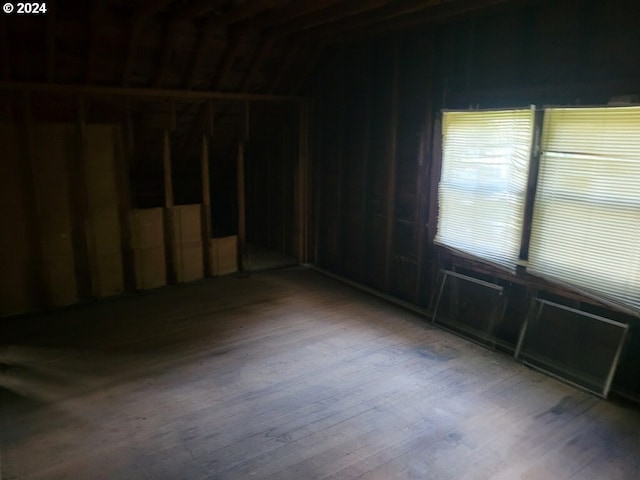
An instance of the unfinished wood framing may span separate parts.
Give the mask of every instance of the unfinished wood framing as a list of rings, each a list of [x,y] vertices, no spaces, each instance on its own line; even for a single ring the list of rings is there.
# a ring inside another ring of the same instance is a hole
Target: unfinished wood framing
[[[507,108],[525,105],[608,105],[637,102],[640,40],[628,0],[551,2],[539,0],[323,0],[100,0],[73,11],[73,2],[47,2],[47,15],[0,15],[0,113],[5,147],[0,159],[0,208],[7,227],[0,229],[0,251],[15,248],[15,257],[0,253],[6,276],[0,279],[0,315],[12,315],[137,290],[233,272],[273,268],[272,258],[308,262],[423,308],[436,290],[438,270],[455,268],[462,274],[510,284],[509,310],[496,330],[500,348],[511,349],[530,297],[538,292],[564,298],[567,303],[589,302],[585,292],[536,279],[521,268],[514,273],[494,269],[477,258],[448,251],[433,244],[438,222],[438,186],[441,169],[441,109]],[[640,341],[635,338],[616,384],[640,400]],[[532,202],[526,204],[524,231],[531,227]],[[530,198],[536,185],[534,157],[528,186]],[[528,247],[525,234],[519,257],[526,260]]]
[[[177,282],[177,259],[176,236],[174,209],[174,202],[172,172],[171,147],[169,128],[164,128],[163,141],[163,151],[162,155],[163,163],[164,195],[164,220],[165,242],[166,248],[165,252],[167,269],[167,280],[170,285]]]
[[[424,284],[427,238],[430,234],[429,215],[431,185],[429,185],[431,171],[433,164],[433,129],[433,119],[434,115],[433,108],[433,101],[429,98],[426,103],[426,113],[422,130],[420,134],[420,140],[418,156],[418,174],[416,180],[417,213],[415,219],[415,228],[417,233],[416,272],[416,281],[414,299],[414,304],[423,306],[426,302],[424,288]],[[428,46],[427,71],[433,72],[435,61],[434,46]],[[426,87],[427,92],[435,93],[431,80]]]
[[[80,98],[78,102],[77,113],[77,154],[75,162],[71,163],[69,170],[72,174],[72,185],[73,231],[76,271],[79,293],[81,298],[89,298],[96,295],[100,290],[100,280],[98,274],[98,266],[93,223],[90,212],[90,201],[87,175],[88,155],[86,109],[86,99]]]
[[[134,138],[132,120],[130,112],[127,109],[123,131],[116,137],[116,182],[118,193],[118,208],[120,224],[121,240],[121,247],[123,263],[124,283],[124,290],[130,292],[136,290],[136,277],[130,218],[130,213],[132,210],[131,191],[130,172],[130,166],[134,156]]]
[[[390,101],[391,102],[388,139],[389,144],[387,181],[386,192],[386,206],[385,210],[386,222],[385,230],[386,234],[385,243],[385,289],[387,292],[391,288],[392,274],[394,255],[394,245],[393,241],[395,224],[396,184],[397,150],[399,86],[399,77],[400,73],[399,60],[399,54],[400,42],[397,37],[394,42],[393,51],[393,62],[391,96]]]
[[[246,222],[246,205],[245,182],[245,167],[244,140],[239,140],[237,147],[237,186],[238,218],[238,264],[240,271],[248,270],[247,253]]]
[[[109,87],[85,85],[54,84],[22,82],[0,81],[0,90],[15,91],[23,91],[59,94],[73,94],[88,97],[135,97],[141,99],[149,98],[162,99],[175,99],[199,101],[204,100],[249,101],[292,102],[299,102],[305,99],[299,96],[227,92],[213,91],[202,91],[129,87]]]
[[[298,155],[297,172],[295,184],[295,195],[296,223],[295,227],[296,237],[296,255],[299,260],[305,263],[309,261],[308,225],[309,221],[309,170],[309,103],[300,104],[299,111],[299,148]]]
[[[211,202],[209,158],[209,145],[208,136],[205,132],[202,136],[201,163],[202,195],[202,207],[201,211],[202,223],[202,240],[204,268],[204,277],[212,277],[210,240],[211,238]]]
[[[31,98],[27,92],[23,96],[23,103],[24,153],[26,158],[25,165],[25,178],[29,202],[31,250],[33,254],[32,268],[35,273],[33,289],[37,307],[52,307],[52,287],[45,270],[45,257],[43,207],[44,200],[41,185],[42,177],[38,163],[35,156],[35,137]]]

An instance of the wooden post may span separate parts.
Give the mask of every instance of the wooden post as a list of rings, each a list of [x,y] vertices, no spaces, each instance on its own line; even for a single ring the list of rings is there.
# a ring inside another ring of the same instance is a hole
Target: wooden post
[[[417,208],[414,225],[416,232],[417,243],[416,248],[416,275],[414,297],[414,303],[421,306],[420,297],[422,289],[422,277],[423,271],[425,234],[427,219],[425,218],[426,204],[423,185],[428,177],[428,173],[429,167],[425,160],[426,154],[426,147],[428,135],[426,131],[430,125],[428,119],[426,125],[421,133],[420,140],[417,170],[418,168],[416,192],[416,196]],[[427,110],[427,117],[430,113],[429,108]]]
[[[429,208],[428,223],[427,227],[428,237],[427,241],[432,245],[437,232],[438,212],[438,188],[440,179],[442,163],[442,122],[439,116],[434,119],[433,126],[431,160],[431,164],[429,172]],[[437,250],[434,249],[435,255],[430,271],[428,273],[434,285],[436,284],[439,271],[441,267],[441,258]]]
[[[367,48],[365,53],[366,57],[365,62],[365,78],[363,79],[365,86],[365,102],[363,110],[364,126],[364,130],[362,140],[362,167],[361,190],[361,222],[362,250],[360,254],[359,271],[360,269],[360,282],[366,285],[368,278],[368,270],[370,245],[368,236],[369,218],[369,162],[371,135],[371,104],[373,100],[373,88],[372,81],[365,80],[372,77],[373,56],[371,48]]]
[[[298,113],[299,119],[298,123],[299,145],[297,168],[297,175],[295,179],[295,189],[296,193],[295,197],[296,221],[296,255],[299,261],[304,262],[308,262],[308,211],[309,207],[308,202],[308,191],[309,187],[308,168],[308,103],[305,102],[300,104]]]
[[[177,282],[177,249],[175,233],[174,201],[172,179],[171,152],[169,129],[168,127],[164,129],[163,148],[163,162],[164,182],[165,204],[164,214],[165,230],[165,251],[167,271],[167,279],[169,284],[173,284]]]
[[[290,165],[288,161],[289,152],[288,150],[289,138],[287,125],[284,119],[281,124],[281,133],[280,140],[281,142],[279,159],[280,177],[280,186],[279,190],[280,194],[280,233],[279,250],[283,255],[287,255],[287,236],[288,210],[287,206],[289,181],[294,178],[288,176],[289,173],[288,168]]]
[[[391,285],[391,275],[394,244],[393,240],[395,221],[396,172],[397,164],[397,141],[398,119],[399,77],[399,41],[397,37],[394,42],[393,51],[393,62],[391,102],[391,111],[389,129],[389,159],[387,179],[386,200],[386,228],[385,251],[385,291],[389,292]]]
[[[206,133],[203,133],[202,137],[201,160],[202,192],[202,245],[203,251],[204,273],[205,277],[212,276],[210,247],[211,231],[211,204],[209,166],[209,158],[208,137]]]
[[[431,192],[430,188],[425,188],[428,181],[433,161],[432,141],[433,127],[433,107],[432,98],[435,93],[433,81],[434,49],[433,42],[429,42],[427,65],[428,78],[425,90],[427,95],[425,123],[421,133],[419,150],[417,184],[417,212],[415,222],[415,228],[417,233],[416,274],[416,282],[414,296],[414,304],[423,306],[427,302],[421,302],[421,297],[423,290],[424,264],[425,260],[425,247],[428,231],[428,210],[430,203],[429,195]]]
[[[117,130],[116,141],[116,154],[115,158],[116,178],[116,185],[118,192],[119,206],[118,204],[122,261],[124,276],[124,283],[125,291],[136,291],[136,277],[134,256],[132,242],[132,235],[129,217],[132,208],[131,195],[130,168],[133,157],[133,149],[134,141],[133,127],[131,115],[127,109],[124,127],[124,131]]]
[[[338,132],[336,144],[337,173],[336,184],[337,208],[333,214],[336,223],[335,234],[337,237],[335,243],[337,251],[331,251],[332,256],[335,261],[334,268],[341,273],[345,273],[346,268],[347,248],[347,243],[346,239],[350,230],[346,225],[346,219],[349,208],[345,200],[349,198],[344,191],[347,184],[345,180],[347,164],[345,161],[345,145],[347,141],[347,122],[346,120],[347,110],[344,105],[340,105],[338,117],[335,120],[338,126]],[[346,47],[343,46],[340,52],[339,63],[340,61],[340,78],[336,97],[338,102],[342,102],[350,92],[347,91],[347,77],[349,73],[347,70],[349,64],[346,53]]]
[[[81,96],[78,103],[77,118],[77,135],[78,143],[76,160],[69,165],[71,174],[72,184],[71,192],[73,225],[72,229],[73,235],[75,270],[79,296],[83,298],[100,295],[100,282],[94,225],[89,206],[90,201],[87,177],[88,160],[88,151],[85,102]]]
[[[245,188],[245,173],[244,140],[240,140],[238,143],[237,162],[237,179],[238,213],[238,264],[239,270],[243,271],[247,269],[248,266],[246,260],[246,233]]]

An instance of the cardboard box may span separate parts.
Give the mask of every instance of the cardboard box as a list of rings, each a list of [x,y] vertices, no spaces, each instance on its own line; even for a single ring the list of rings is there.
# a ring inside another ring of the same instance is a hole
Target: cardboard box
[[[130,214],[130,222],[135,269],[136,283],[136,288],[141,290],[159,287],[166,284],[166,266],[164,236],[164,225],[163,208],[133,210]]]
[[[210,240],[211,264],[211,270],[213,275],[216,276],[228,274],[238,271],[237,257],[238,253],[237,246],[238,240],[236,235],[226,237],[214,238]]]

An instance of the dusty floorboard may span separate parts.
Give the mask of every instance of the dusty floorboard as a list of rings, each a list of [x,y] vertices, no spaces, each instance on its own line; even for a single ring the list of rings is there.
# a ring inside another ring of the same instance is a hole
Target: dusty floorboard
[[[1,371],[2,398],[0,467],[3,479],[356,479],[630,479],[640,479],[640,410],[601,400],[521,366],[506,356],[491,352],[422,323],[418,317],[307,270],[301,268],[240,278],[233,276],[29,318],[3,324],[0,362],[11,365]]]

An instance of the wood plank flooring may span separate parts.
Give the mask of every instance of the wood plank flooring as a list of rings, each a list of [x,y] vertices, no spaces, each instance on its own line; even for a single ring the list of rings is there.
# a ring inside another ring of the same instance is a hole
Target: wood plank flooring
[[[640,479],[640,410],[631,406],[604,401],[524,367],[505,355],[491,352],[426,324],[419,317],[307,269],[296,268],[244,277],[232,276],[164,289],[111,301],[0,323],[0,375],[0,469],[3,479],[385,479],[545,479]]]

